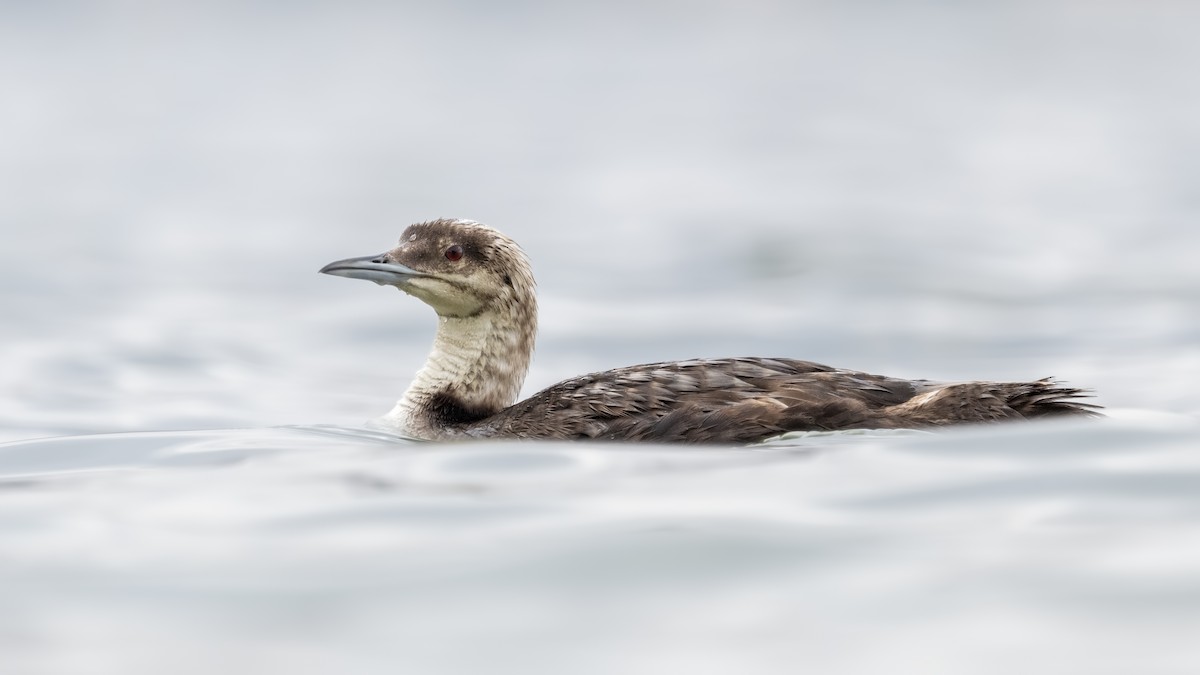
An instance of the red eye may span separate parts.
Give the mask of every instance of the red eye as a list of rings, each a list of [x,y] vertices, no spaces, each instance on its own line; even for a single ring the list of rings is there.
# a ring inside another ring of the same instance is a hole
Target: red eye
[[[459,261],[464,255],[463,247],[459,245],[455,245],[448,248],[444,254],[447,259],[453,262]]]

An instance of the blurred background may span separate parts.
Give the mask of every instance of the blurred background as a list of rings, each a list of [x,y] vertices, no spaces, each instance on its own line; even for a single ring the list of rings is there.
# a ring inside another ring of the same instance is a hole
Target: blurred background
[[[0,441],[115,431],[204,430],[69,437],[0,447],[0,670],[23,675],[246,672],[329,673],[759,673],[781,672],[1062,673],[1200,673],[1197,415],[1200,410],[1200,77],[1200,3],[1164,0],[993,2],[316,2],[49,2],[0,2]],[[436,322],[430,309],[392,289],[316,274],[327,261],[386,251],[409,223],[445,216],[480,219],[524,244],[541,283],[542,335],[525,393],[585,371],[696,356],[790,356],[898,376],[951,380],[1056,377],[1090,388],[1125,423],[1014,425],[946,431],[804,437],[747,449],[518,443],[418,445],[349,428],[388,411],[424,360]]]
[[[316,275],[329,260],[385,251],[408,223],[444,216],[478,219],[515,237],[532,256],[542,289],[542,338],[526,392],[585,371],[664,359],[739,355],[790,356],[895,375],[936,379],[1061,377],[1097,389],[1106,406],[1188,413],[1200,411],[1200,265],[1200,90],[1197,4],[1186,2],[738,2],[169,3],[53,2],[0,4],[0,441],[47,435],[316,423],[354,424],[387,411],[424,358],[435,320],[428,308],[392,290]]]

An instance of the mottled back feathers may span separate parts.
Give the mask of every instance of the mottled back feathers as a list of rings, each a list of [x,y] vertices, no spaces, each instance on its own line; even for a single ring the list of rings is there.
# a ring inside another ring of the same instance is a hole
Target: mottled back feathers
[[[944,384],[900,379],[837,369],[807,361],[747,357],[647,364],[582,376],[554,385],[478,424],[491,434],[529,438],[577,438],[697,443],[751,443],[790,431],[824,431],[844,429],[882,429],[941,426],[966,422],[983,422],[1044,416],[1092,414],[1092,406],[1075,401],[1086,394],[1080,390],[1060,387],[1049,379],[1031,383],[980,383]]]

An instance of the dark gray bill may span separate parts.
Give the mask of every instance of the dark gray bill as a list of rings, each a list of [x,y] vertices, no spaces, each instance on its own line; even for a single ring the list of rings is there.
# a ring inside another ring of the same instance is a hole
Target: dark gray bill
[[[426,276],[422,273],[402,265],[385,261],[385,255],[381,255],[353,258],[332,262],[321,268],[319,272],[336,276],[373,281],[378,284],[394,285],[407,279],[418,276]]]

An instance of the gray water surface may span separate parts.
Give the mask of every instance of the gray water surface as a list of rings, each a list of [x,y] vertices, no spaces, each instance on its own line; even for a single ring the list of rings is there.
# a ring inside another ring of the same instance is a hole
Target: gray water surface
[[[1189,672],[1200,665],[1194,634],[1200,615],[1200,529],[1196,528],[1200,472],[1197,426],[1105,422],[967,429],[937,433],[811,434],[741,449],[539,443],[422,444],[352,428],[312,427],[76,437],[0,446],[0,532],[6,611],[0,621],[7,667],[23,673],[193,672],[275,670],[298,672],[791,672],[794,666],[837,672]]]

